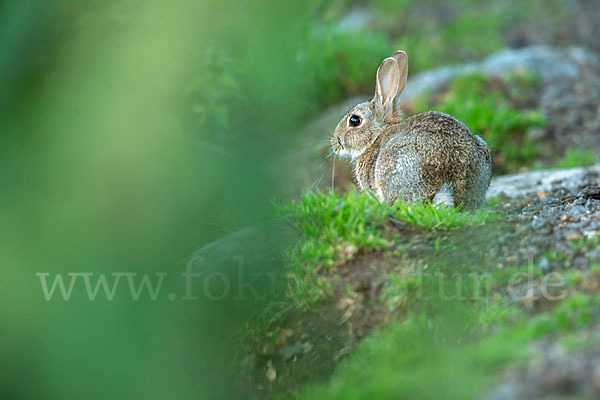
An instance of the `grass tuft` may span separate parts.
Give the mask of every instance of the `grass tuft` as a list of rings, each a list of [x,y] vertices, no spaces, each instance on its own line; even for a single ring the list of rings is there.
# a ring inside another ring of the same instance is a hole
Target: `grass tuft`
[[[292,202],[279,206],[279,213],[291,215],[295,226],[304,235],[299,243],[288,252],[287,257],[290,273],[290,296],[300,308],[306,308],[329,295],[331,290],[326,280],[321,277],[319,273],[337,266],[351,259],[360,251],[371,251],[395,248],[405,240],[392,230],[387,222],[391,220],[411,225],[424,230],[448,231],[468,226],[480,225],[498,218],[497,214],[486,209],[472,213],[462,212],[458,209],[441,205],[433,205],[422,201],[410,204],[402,202],[392,205],[381,203],[370,193],[359,194],[354,189],[342,195],[332,192],[312,192],[305,194],[299,202]]]

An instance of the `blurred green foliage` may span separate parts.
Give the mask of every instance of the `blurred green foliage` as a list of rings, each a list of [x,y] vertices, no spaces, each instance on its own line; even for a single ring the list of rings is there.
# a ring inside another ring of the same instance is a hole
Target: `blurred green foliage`
[[[560,168],[568,168],[586,166],[595,165],[598,161],[597,153],[591,150],[586,150],[574,148],[568,148],[563,158],[556,161],[556,166]]]
[[[46,3],[28,1],[3,3],[0,7],[0,50],[4,64],[0,71],[0,176],[4,194],[0,197],[2,292],[0,344],[2,359],[0,396],[4,398],[241,398],[230,363],[235,329],[246,320],[253,300],[224,302],[179,300],[185,289],[183,260],[201,246],[223,235],[224,228],[261,222],[273,214],[269,199],[281,193],[275,161],[286,150],[308,100],[298,94],[304,83],[297,70],[299,23],[309,16],[313,1],[283,5],[274,1],[252,1],[242,4],[231,1],[62,1]],[[158,301],[143,296],[135,302],[124,287],[118,289],[113,302],[99,295],[93,302],[87,298],[79,279],[68,302],[57,296],[46,302],[37,273],[49,273],[49,279],[75,272],[93,273],[93,283],[104,273],[112,283],[114,272],[148,274],[155,284],[157,272],[167,274]],[[244,269],[269,273],[273,265],[271,252],[261,248],[261,258],[246,262]],[[196,291],[202,292],[202,283],[196,280]]]
[[[451,6],[432,0],[421,1],[407,0],[374,0],[372,9],[357,2],[338,0],[333,2],[315,1],[305,19],[298,22],[294,34],[295,46],[291,46],[289,55],[296,65],[288,65],[290,74],[287,78],[296,82],[298,89],[286,99],[301,108],[289,111],[291,115],[310,116],[327,106],[354,95],[370,94],[374,90],[373,80],[379,61],[388,56],[396,49],[404,49],[409,53],[411,74],[427,69],[473,59],[479,59],[507,45],[508,30],[533,23],[540,24],[559,23],[565,12],[564,5],[558,1],[548,1],[542,9],[531,2],[523,3],[511,0],[499,3],[488,1],[480,2],[469,0],[455,2]],[[252,86],[253,76],[244,73],[244,62],[228,49],[216,47],[205,56],[189,89],[192,94],[192,110],[201,122],[210,114],[217,119],[211,123],[230,125],[230,115],[238,115],[253,104],[245,91],[249,82]],[[368,24],[351,29],[342,28],[338,22],[356,7],[365,11]],[[199,94],[198,87],[205,87]],[[239,107],[231,109],[236,102]]]
[[[373,0],[375,25],[382,31],[387,32],[394,45],[408,52],[410,59],[410,70],[414,72],[473,59],[479,59],[497,50],[511,45],[511,41],[519,42],[521,34],[534,26],[539,31],[549,30],[564,20],[567,8],[564,3],[558,0],[544,1],[524,1],[514,0],[494,1],[460,0],[447,3],[434,0]]]
[[[392,47],[385,35],[364,30],[350,32],[342,31],[331,26],[325,26],[309,31],[304,45],[299,55],[299,61],[300,73],[305,77],[308,84],[305,88],[307,96],[316,100],[311,109],[316,112],[321,111],[323,106],[344,100],[351,95],[359,95],[370,94],[374,89],[373,83],[379,62],[374,60],[382,60],[391,55],[390,51]]]

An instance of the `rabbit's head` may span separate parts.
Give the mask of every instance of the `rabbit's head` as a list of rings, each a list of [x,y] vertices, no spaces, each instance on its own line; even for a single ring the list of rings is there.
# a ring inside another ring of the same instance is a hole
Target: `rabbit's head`
[[[376,79],[376,89],[374,98],[367,102],[359,104],[351,109],[338,124],[331,138],[332,149],[336,155],[354,160],[373,144],[380,134],[387,130],[390,125],[400,122],[401,114],[397,104],[397,99],[405,86],[407,78],[407,57],[404,51],[396,51],[393,56],[385,59],[378,68]]]

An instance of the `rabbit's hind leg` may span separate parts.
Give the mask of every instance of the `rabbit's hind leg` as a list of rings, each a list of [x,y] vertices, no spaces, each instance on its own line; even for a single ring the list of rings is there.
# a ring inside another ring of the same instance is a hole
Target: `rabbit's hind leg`
[[[490,168],[482,168],[472,174],[466,174],[456,177],[453,183],[453,194],[455,205],[462,204],[463,206],[462,210],[474,210],[482,207],[485,203],[485,195],[489,184],[490,176]]]

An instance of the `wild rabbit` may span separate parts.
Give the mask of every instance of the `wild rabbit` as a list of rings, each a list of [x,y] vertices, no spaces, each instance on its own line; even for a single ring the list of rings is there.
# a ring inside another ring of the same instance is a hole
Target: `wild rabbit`
[[[479,136],[475,135],[461,122],[449,115],[433,111],[424,112],[404,119],[396,101],[406,86],[408,66],[406,52],[398,51],[381,62],[377,72],[375,97],[371,100],[353,107],[339,123],[331,138],[331,146],[336,155],[350,159],[359,191],[369,190],[382,202],[392,203],[399,199],[412,203],[420,199],[456,206],[462,204],[463,209],[470,210],[483,206],[491,174],[491,157],[487,145]]]

